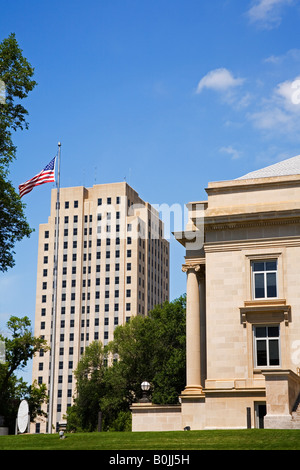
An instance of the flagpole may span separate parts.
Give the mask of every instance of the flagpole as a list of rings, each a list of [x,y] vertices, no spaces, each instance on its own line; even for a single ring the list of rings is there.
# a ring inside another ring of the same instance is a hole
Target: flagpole
[[[61,144],[62,143],[58,142],[57,171],[57,189],[56,212],[55,235],[55,244],[54,267],[53,292],[53,306],[52,323],[51,354],[50,382],[49,399],[48,426],[48,433],[52,434],[53,416],[54,386],[55,362],[56,329],[57,305],[57,287],[58,265],[59,239],[59,224],[60,202],[60,164]]]

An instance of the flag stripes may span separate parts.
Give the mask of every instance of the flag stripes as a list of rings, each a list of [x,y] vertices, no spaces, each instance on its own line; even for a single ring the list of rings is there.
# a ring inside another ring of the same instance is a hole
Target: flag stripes
[[[54,157],[46,167],[39,173],[32,178],[27,181],[19,186],[19,193],[20,197],[21,197],[30,192],[36,186],[46,183],[51,182],[55,182],[55,169],[54,171],[56,157]]]

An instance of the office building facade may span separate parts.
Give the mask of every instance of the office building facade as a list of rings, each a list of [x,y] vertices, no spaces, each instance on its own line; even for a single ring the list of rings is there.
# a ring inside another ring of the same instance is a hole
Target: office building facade
[[[145,315],[155,306],[169,299],[169,242],[164,238],[163,225],[158,213],[149,203],[143,201],[136,192],[126,182],[120,183],[96,185],[91,188],[80,187],[64,188],[60,189],[60,195],[56,303],[55,359],[52,421],[54,428],[64,421],[63,417],[72,403],[76,385],[73,373],[86,346],[96,339],[106,345],[113,337],[115,328],[128,322],[132,316]],[[39,234],[35,326],[34,336],[44,336],[50,346],[52,337],[54,285],[57,190],[54,189],[51,198],[51,213],[47,223],[40,225]],[[33,359],[33,380],[50,385],[50,371],[51,353],[42,351]],[[32,427],[31,432],[47,432],[47,419],[39,419]]]

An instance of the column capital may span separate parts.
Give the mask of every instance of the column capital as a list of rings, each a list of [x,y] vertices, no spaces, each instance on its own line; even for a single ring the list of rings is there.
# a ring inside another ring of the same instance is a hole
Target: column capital
[[[182,265],[182,271],[186,273],[190,272],[188,271],[193,271],[197,274],[200,274],[201,271],[203,271],[203,267],[205,266],[200,263],[196,263],[192,262],[194,263],[187,263]]]

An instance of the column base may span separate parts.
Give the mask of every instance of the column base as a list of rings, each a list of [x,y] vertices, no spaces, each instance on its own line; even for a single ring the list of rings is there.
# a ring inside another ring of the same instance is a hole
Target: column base
[[[197,396],[205,396],[203,389],[200,385],[188,385],[190,386],[186,386],[185,390],[183,391],[181,395],[184,397],[185,396],[192,396],[190,395]]]

